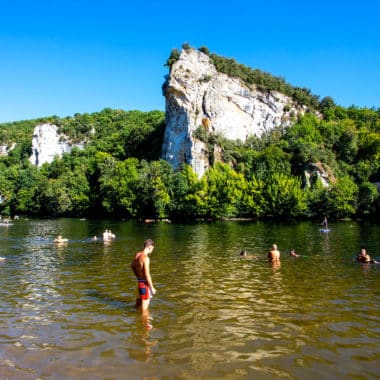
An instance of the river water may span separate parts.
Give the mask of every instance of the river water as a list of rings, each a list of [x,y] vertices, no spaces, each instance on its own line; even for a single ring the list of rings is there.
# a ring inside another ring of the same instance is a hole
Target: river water
[[[380,225],[355,222],[341,222],[330,225],[330,233],[322,233],[318,224],[310,222],[297,222],[286,224],[235,221],[187,225],[160,223],[147,224],[127,221],[63,219],[19,220],[9,227],[0,227],[0,256],[7,258],[0,265],[0,379],[309,379],[380,379],[380,265],[355,263],[353,259],[362,246],[380,262]],[[157,292],[150,305],[149,324],[134,308],[136,283],[130,268],[131,259],[146,238],[155,239],[156,246],[151,258],[151,272]],[[271,243],[276,243],[282,253],[280,267],[273,267],[264,260]],[[91,237],[102,233],[106,229],[111,229],[117,238],[107,245],[100,239],[94,241]],[[69,239],[68,244],[58,245],[52,242],[59,233]],[[238,252],[245,248],[253,258],[241,259]],[[302,256],[292,259],[288,253],[292,247]]]

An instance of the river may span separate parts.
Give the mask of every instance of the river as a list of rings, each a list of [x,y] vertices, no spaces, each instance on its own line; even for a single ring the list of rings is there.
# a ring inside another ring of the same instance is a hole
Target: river
[[[353,261],[360,248],[366,247],[371,257],[380,261],[380,225],[361,222],[333,222],[328,233],[320,232],[321,225],[311,222],[274,223],[236,221],[192,224],[144,223],[128,221],[63,219],[19,219],[10,227],[0,227],[0,256],[7,258],[0,265],[0,379],[306,379],[380,379],[380,264],[359,264]],[[158,293],[151,300],[149,323],[134,309],[136,283],[130,268],[131,259],[147,238],[152,238],[156,244],[151,257],[151,273]],[[273,267],[264,259],[271,243],[276,243],[282,253],[281,266]],[[117,238],[106,244],[100,237],[104,229],[111,229]],[[69,239],[67,244],[57,245],[52,241],[59,234]],[[246,249],[253,258],[240,259],[240,249]],[[292,259],[288,253],[292,247],[301,255]]]

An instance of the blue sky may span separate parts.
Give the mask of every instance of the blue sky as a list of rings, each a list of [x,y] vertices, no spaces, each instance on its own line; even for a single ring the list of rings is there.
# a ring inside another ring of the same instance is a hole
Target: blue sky
[[[291,84],[307,88],[320,97],[330,96],[341,106],[380,107],[380,2],[365,0],[359,2],[324,0],[315,2],[299,1],[254,0],[216,1],[184,1],[60,0],[40,1],[0,0],[0,122],[28,119],[54,115],[64,117],[86,112],[90,113],[99,111],[106,107],[128,110],[136,109],[144,111],[165,109],[165,101],[160,89],[168,70],[164,65],[173,48],[179,49],[185,41],[195,48],[206,46],[211,52],[234,59],[240,63],[283,77]]]

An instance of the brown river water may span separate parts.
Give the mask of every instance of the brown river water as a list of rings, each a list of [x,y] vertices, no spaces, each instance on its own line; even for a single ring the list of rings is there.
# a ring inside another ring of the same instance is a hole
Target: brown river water
[[[307,222],[281,223],[236,221],[192,224],[143,223],[126,221],[68,219],[18,220],[10,227],[0,227],[0,256],[7,258],[0,265],[0,379],[308,379],[380,379],[380,264],[358,264],[352,260],[363,246],[372,257],[380,261],[380,225],[361,222],[333,222],[328,233],[321,232],[319,223]],[[156,246],[151,258],[151,273],[157,292],[151,301],[149,323],[134,309],[136,282],[130,269],[131,260],[146,238],[155,239]],[[272,243],[276,243],[282,253],[280,267],[273,267],[266,262],[266,253]],[[105,229],[111,229],[117,238],[110,243],[90,239],[96,234],[99,238]],[[52,242],[58,233],[69,239],[68,244],[58,245]],[[245,248],[253,259],[241,259],[238,252]],[[294,259],[288,255],[292,247],[302,256]]]

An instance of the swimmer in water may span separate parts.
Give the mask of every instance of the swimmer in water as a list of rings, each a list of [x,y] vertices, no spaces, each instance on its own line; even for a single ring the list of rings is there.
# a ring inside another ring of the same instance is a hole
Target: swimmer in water
[[[249,255],[246,250],[241,250],[239,255],[241,259],[253,259],[257,257],[255,256]]]
[[[370,255],[367,253],[366,249],[362,248],[359,254],[356,258],[357,261],[362,263],[366,263],[379,264],[380,262],[378,262],[375,260],[371,259]]]
[[[273,244],[270,251],[268,252],[267,257],[268,261],[273,264],[278,265],[280,264],[280,252],[278,249],[276,244]]]
[[[67,243],[68,241],[68,239],[67,238],[63,238],[61,235],[57,235],[59,236],[55,239],[54,238],[54,243]]]

